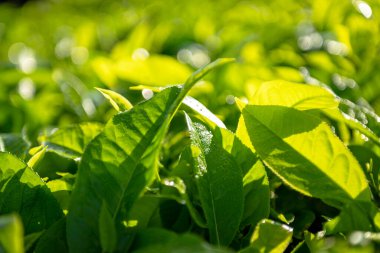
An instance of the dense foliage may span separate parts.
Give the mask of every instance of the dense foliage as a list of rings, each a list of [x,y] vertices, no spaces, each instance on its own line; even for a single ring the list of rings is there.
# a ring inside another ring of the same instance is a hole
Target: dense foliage
[[[255,1],[219,0],[166,1],[36,0],[21,6],[0,3],[0,252],[273,252],[376,252],[380,250],[380,116],[380,2],[372,0],[295,1],[291,0]]]

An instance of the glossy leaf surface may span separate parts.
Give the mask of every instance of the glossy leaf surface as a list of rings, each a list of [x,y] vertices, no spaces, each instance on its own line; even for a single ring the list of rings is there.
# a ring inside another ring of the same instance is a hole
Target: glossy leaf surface
[[[238,228],[242,214],[243,208],[243,195],[242,172],[234,158],[220,146],[216,144],[215,138],[212,136],[212,132],[208,130],[205,126],[198,123],[193,123],[191,119],[187,116],[186,118],[191,138],[191,149],[194,162],[194,170],[195,180],[206,219],[209,230],[211,241],[218,245],[228,245],[232,240]]]

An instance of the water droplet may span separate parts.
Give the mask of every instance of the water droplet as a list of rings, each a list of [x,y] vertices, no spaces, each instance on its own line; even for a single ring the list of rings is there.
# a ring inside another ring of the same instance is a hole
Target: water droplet
[[[196,68],[199,68],[209,63],[210,61],[210,57],[208,56],[208,52],[206,48],[204,48],[204,46],[197,44],[193,44],[189,46],[180,50],[177,54],[177,59],[182,63],[186,63],[191,65]]]
[[[235,97],[232,95],[227,95],[226,98],[226,103],[231,105],[235,103]]]
[[[287,232],[292,232],[293,230],[294,229],[284,224],[281,225],[281,226],[283,229],[289,231]]]
[[[74,43],[72,39],[68,37],[62,39],[56,44],[55,49],[55,53],[58,58],[62,59],[70,56],[71,55],[71,51],[73,47]]]
[[[333,74],[332,78],[333,82],[338,89],[340,90],[344,90],[347,88],[351,88],[351,89],[356,87],[357,86],[357,82],[356,84],[355,80],[345,77],[342,76],[338,74]]]
[[[346,45],[340,42],[331,40],[326,40],[325,47],[327,51],[331,54],[336,55],[345,55],[348,53],[348,49]]]
[[[169,186],[175,186],[175,182],[173,180],[165,179],[164,178],[163,183],[164,185]]]
[[[0,140],[0,151],[3,152],[5,151],[5,145],[1,137]]]
[[[358,0],[360,1],[354,1],[354,4],[356,8],[364,17],[368,19],[371,18],[372,14],[372,9],[366,2],[362,1]]]
[[[142,95],[144,98],[144,99],[148,100],[152,98],[154,94],[152,90],[150,89],[143,89],[142,91]]]
[[[37,66],[37,61],[33,50],[22,43],[15,43],[9,48],[8,55],[9,61],[16,65],[17,65],[20,70],[25,73],[28,74],[32,73],[35,70]]]
[[[187,49],[181,49],[177,54],[177,59],[182,63],[187,63],[191,61],[191,51]]]
[[[32,99],[34,97],[35,93],[35,86],[33,80],[30,78],[24,78],[20,80],[18,86],[18,91],[21,97],[25,99],[26,100]]]
[[[315,32],[304,36],[299,37],[298,41],[298,45],[302,50],[306,51],[310,50],[317,49],[321,48],[323,44],[323,38],[319,33]]]
[[[144,48],[137,48],[132,54],[132,59],[136,61],[141,60],[146,60],[150,55],[148,51]]]
[[[14,64],[18,64],[19,57],[20,53],[27,47],[22,43],[13,43],[15,44],[11,45],[8,51],[8,57],[10,62]]]
[[[36,68],[37,63],[36,60],[33,55],[23,55],[20,59],[19,66],[21,70],[22,71],[27,74],[33,73]]]
[[[320,231],[316,233],[316,237],[317,239],[321,239],[321,238],[325,237],[326,231],[322,230],[323,231]]]
[[[366,142],[370,140],[369,139],[366,135],[362,134],[360,136],[362,140]]]
[[[351,233],[348,239],[349,239],[350,244],[354,245],[358,245],[361,244],[364,239],[364,235],[363,232],[358,231],[354,231],[356,232]]]
[[[201,51],[197,51],[193,53],[192,61],[192,65],[197,68],[199,68],[209,63],[210,61],[210,59],[208,55]]]
[[[241,97],[240,99],[243,103],[248,104],[249,101],[248,100],[246,97]]]

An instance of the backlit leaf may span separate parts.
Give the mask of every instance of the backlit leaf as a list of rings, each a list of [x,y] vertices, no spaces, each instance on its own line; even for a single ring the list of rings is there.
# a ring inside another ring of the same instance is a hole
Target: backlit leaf
[[[104,97],[108,99],[111,104],[115,109],[116,111],[120,112],[128,110],[132,108],[133,107],[131,103],[124,97],[116,92],[110,90],[98,88],[95,88],[100,92],[101,92]]]
[[[280,253],[284,252],[291,240],[292,236],[292,228],[285,225],[280,224],[270,220],[262,220],[256,227],[250,241],[250,245],[245,249],[240,252],[243,253]]]
[[[237,132],[239,137],[240,129],[247,129],[241,132],[248,132],[252,144],[258,154],[273,172],[277,175],[287,184],[296,190],[306,195],[322,199],[325,202],[338,208],[343,208],[342,204],[347,204],[355,201],[367,203],[371,201],[370,193],[365,176],[359,164],[347,148],[332,132],[328,125],[318,118],[307,113],[292,108],[280,106],[268,106],[248,105],[243,108]]]
[[[21,220],[18,215],[14,214],[10,214],[6,215],[0,216],[0,252],[24,253],[23,236],[23,228]]]

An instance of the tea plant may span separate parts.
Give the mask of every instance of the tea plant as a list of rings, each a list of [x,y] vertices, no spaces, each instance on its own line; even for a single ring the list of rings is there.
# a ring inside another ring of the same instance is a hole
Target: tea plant
[[[220,59],[197,71],[182,85],[164,88],[150,99],[132,106],[129,101],[115,92],[100,89],[118,112],[103,127],[98,123],[82,123],[57,130],[45,137],[28,162],[9,152],[1,152],[1,213],[15,213],[2,217],[1,241],[4,249],[13,252],[22,252],[23,248],[37,252],[47,252],[58,248],[63,252],[176,252],[182,248],[187,252],[228,252],[233,249],[243,252],[282,252],[291,244],[295,252],[305,246],[311,250],[324,240],[308,231],[323,228],[327,236],[366,230],[367,238],[379,230],[379,212],[370,189],[378,189],[374,173],[370,160],[366,172],[352,153],[336,135],[325,119],[329,116],[379,142],[378,138],[368,128],[342,113],[339,108],[340,98],[323,87],[277,81],[262,83],[249,105],[237,99],[241,114],[236,132],[232,132],[209,117],[210,111],[182,109],[182,102],[193,85],[212,69],[230,62],[228,59]],[[74,168],[69,172],[56,174],[55,178],[41,178],[37,173],[49,175],[49,171],[39,171],[39,165],[46,152],[51,152],[62,158],[72,160]],[[290,206],[313,204],[294,211],[292,219],[278,212],[271,193],[278,191],[280,182],[292,189],[295,200]],[[179,143],[181,154],[176,158],[169,159],[164,156]],[[189,108],[203,105],[193,99]],[[366,174],[375,180],[367,181]],[[22,232],[26,234],[24,247]]]
[[[378,82],[380,6],[377,1],[296,1],[290,0],[260,1],[173,1],[64,0],[60,1],[29,1],[23,6],[0,5],[0,49],[0,77],[0,252],[272,252],[378,252],[380,248],[379,177],[380,160],[379,95]]]

